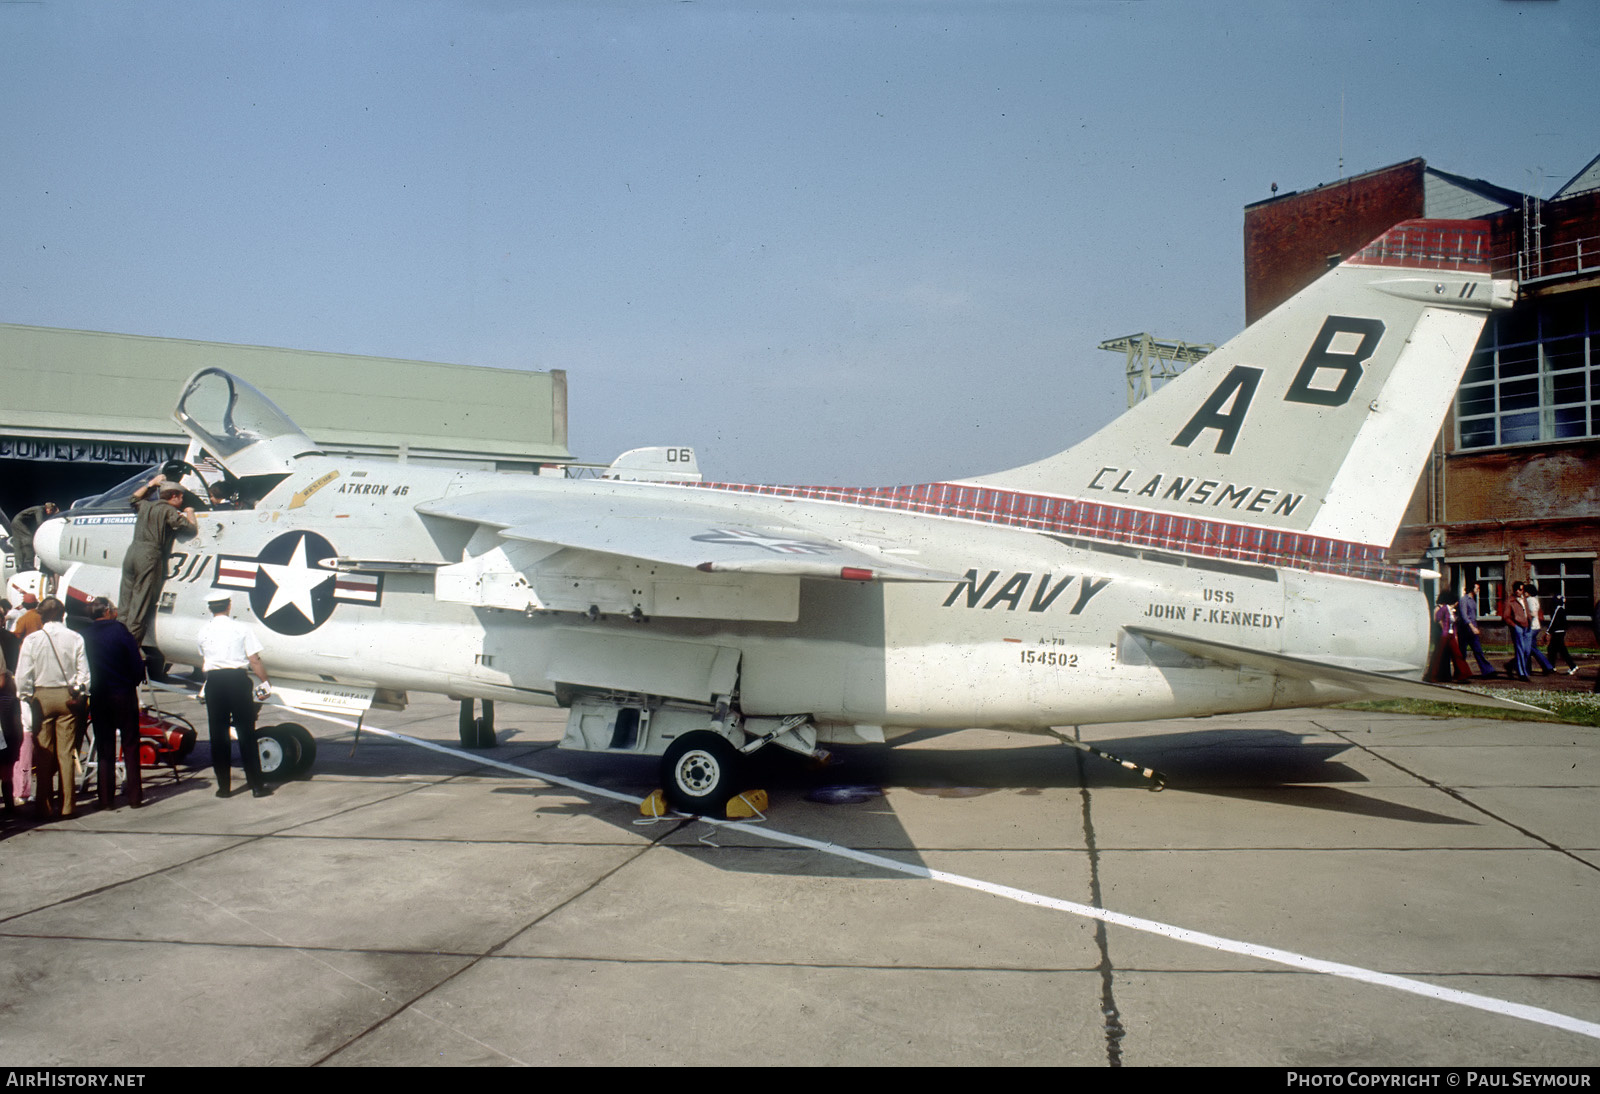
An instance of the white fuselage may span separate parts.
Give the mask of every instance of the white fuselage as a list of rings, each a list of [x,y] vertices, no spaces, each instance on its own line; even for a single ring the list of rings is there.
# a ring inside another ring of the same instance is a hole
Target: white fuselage
[[[235,614],[258,628],[275,676],[565,706],[567,684],[698,699],[689,683],[710,650],[736,653],[739,703],[746,716],[808,714],[824,735],[871,739],[917,728],[996,727],[1022,729],[1318,704],[1350,698],[1353,693],[1190,657],[1124,631],[1135,624],[1278,654],[1311,655],[1352,667],[1420,671],[1427,651],[1427,609],[1419,590],[1369,580],[1087,541],[948,517],[800,498],[773,498],[666,484],[553,479],[308,456],[252,510],[199,513],[199,530],[177,540],[154,633],[169,660],[192,663],[206,600],[220,589],[235,593]],[[543,582],[514,600],[492,572],[448,577],[492,548],[492,531],[417,514],[418,503],[488,490],[524,493],[534,511],[542,498],[582,496],[598,515],[627,498],[687,498],[745,521],[778,507],[786,520],[879,556],[909,560],[962,581],[847,581],[786,577],[719,585],[719,575],[584,552],[549,550],[533,566]],[[76,596],[118,595],[122,557],[132,533],[131,513],[74,511],[40,529],[38,548]],[[315,533],[343,563],[317,565],[299,532]]]

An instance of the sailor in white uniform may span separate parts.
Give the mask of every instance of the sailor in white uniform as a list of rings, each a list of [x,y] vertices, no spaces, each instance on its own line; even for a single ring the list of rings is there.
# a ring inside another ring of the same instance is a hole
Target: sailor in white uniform
[[[198,645],[206,678],[205,688],[213,767],[217,782],[216,796],[227,797],[231,795],[231,749],[229,732],[230,722],[238,738],[241,764],[254,797],[266,797],[272,792],[262,778],[255,734],[256,701],[270,692],[268,677],[260,656],[263,647],[250,628],[230,617],[231,596],[219,596],[207,601],[213,618],[199,630]],[[249,672],[253,671],[260,683],[252,692]]]

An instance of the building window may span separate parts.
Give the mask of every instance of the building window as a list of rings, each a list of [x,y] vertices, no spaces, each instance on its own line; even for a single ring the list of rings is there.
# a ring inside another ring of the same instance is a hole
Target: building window
[[[1461,596],[1469,594],[1474,583],[1478,584],[1477,617],[1481,620],[1499,620],[1498,608],[1505,592],[1505,573],[1506,563],[1502,561],[1476,561],[1456,564],[1457,590]]]
[[[1463,378],[1456,406],[1458,450],[1600,436],[1600,301],[1596,294],[1582,293],[1536,301],[1491,317]]]
[[[1545,617],[1549,617],[1554,608],[1556,594],[1563,591],[1567,597],[1568,619],[1575,621],[1591,620],[1594,601],[1594,560],[1590,558],[1542,558],[1529,560],[1532,581],[1537,586]]]

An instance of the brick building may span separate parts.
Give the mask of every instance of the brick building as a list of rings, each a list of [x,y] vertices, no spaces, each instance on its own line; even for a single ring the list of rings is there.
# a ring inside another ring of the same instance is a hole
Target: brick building
[[[1395,561],[1439,569],[1448,585],[1463,591],[1475,580],[1480,584],[1480,617],[1491,623],[1485,637],[1504,642],[1496,605],[1508,582],[1536,580],[1548,614],[1558,589],[1567,594],[1573,644],[1594,642],[1595,567],[1600,541],[1600,161],[1599,156],[1547,200],[1437,170],[1416,159],[1301,192],[1285,194],[1245,207],[1246,322],[1252,322],[1395,223],[1408,219],[1483,219],[1490,224],[1492,268],[1522,286],[1516,307],[1490,317],[1390,551]]]

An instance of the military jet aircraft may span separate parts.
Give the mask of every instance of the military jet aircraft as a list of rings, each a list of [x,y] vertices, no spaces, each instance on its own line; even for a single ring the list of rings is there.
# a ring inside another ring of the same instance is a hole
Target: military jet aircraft
[[[883,742],[913,730],[990,727],[1043,733],[1060,726],[1305,706],[1381,696],[1476,697],[1420,683],[1429,645],[1429,608],[1418,573],[1384,557],[1488,312],[1511,305],[1516,285],[1489,276],[1486,227],[1478,222],[1412,221],[1393,228],[1101,431],[1058,455],[1009,471],[917,485],[847,488],[640,480],[622,467],[602,479],[570,480],[329,457],[259,390],[220,369],[202,369],[184,385],[173,416],[202,451],[246,507],[205,513],[172,555],[154,633],[169,660],[192,663],[207,598],[224,589],[246,602],[275,680],[396,703],[410,690],[568,708],[565,748],[659,756],[667,798],[682,810],[715,815],[739,785],[740,759],[768,745],[812,756],[832,742]],[[107,497],[44,525],[35,542],[74,598],[115,594],[132,518],[123,498]]]

